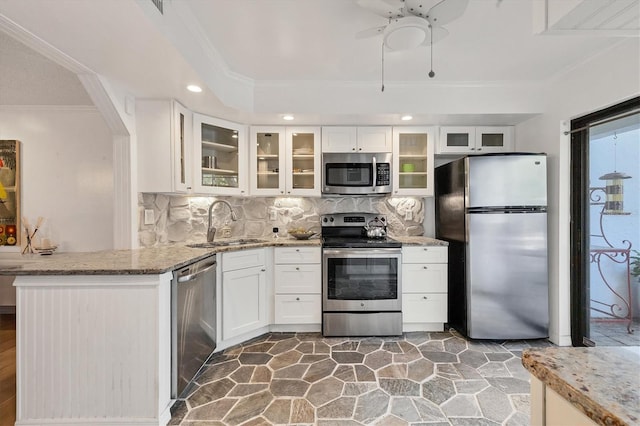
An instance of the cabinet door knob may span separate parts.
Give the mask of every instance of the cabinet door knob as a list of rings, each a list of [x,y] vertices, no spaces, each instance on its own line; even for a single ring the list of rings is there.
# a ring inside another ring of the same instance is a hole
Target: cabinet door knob
[[[360,151],[362,151],[362,148],[357,149]]]
[[[263,268],[263,269],[260,270],[263,272],[265,272],[267,270]]]
[[[483,149],[481,148],[476,149],[479,151],[480,151]]]
[[[300,298],[298,297],[296,297],[296,301],[300,301]]]
[[[427,266],[423,266],[423,269],[427,270],[429,268]]]
[[[301,269],[298,267],[294,268],[298,271]]]
[[[284,191],[280,191],[281,194],[284,194]]]
[[[423,248],[424,251],[428,251],[428,248]]]
[[[423,299],[426,300],[429,298],[427,296],[423,296]]]
[[[289,194],[291,194],[291,191],[286,192]]]
[[[185,188],[189,190],[190,190],[193,188],[189,186],[190,187]]]
[[[471,149],[470,147],[470,150],[474,150],[476,149],[472,147]]]
[[[357,150],[354,148],[356,147],[352,148],[352,152],[353,151]]]
[[[299,252],[300,250],[301,249],[296,249],[296,252]]]

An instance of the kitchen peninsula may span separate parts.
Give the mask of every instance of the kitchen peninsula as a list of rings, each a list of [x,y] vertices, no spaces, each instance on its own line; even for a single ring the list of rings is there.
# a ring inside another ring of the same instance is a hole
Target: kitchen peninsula
[[[582,348],[562,347],[525,350],[522,357],[522,363],[531,374],[531,424],[536,426],[603,425],[613,426],[638,425],[640,420],[640,347],[600,347]]]
[[[283,249],[320,250],[320,239],[298,240],[279,238],[244,244],[234,244],[212,248],[194,248],[176,244],[152,248],[84,253],[57,253],[51,256],[27,256],[4,262],[0,267],[0,275],[16,275],[17,299],[17,424],[88,424],[98,422],[112,424],[165,425],[169,420],[172,401],[170,389],[171,353],[171,283],[173,270],[209,256],[263,252],[265,274],[272,272],[273,250]],[[425,237],[398,237],[405,245],[426,246],[447,246],[444,242]],[[272,315],[254,331],[250,338],[268,331],[273,319]],[[224,343],[246,340],[248,332]],[[266,291],[266,299],[271,300],[274,294]],[[262,301],[270,311],[269,303]]]

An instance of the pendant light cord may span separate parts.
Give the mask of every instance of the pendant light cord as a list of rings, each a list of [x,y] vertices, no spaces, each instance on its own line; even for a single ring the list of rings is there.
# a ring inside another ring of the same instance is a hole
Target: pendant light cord
[[[433,70],[433,26],[429,24],[430,36],[430,71],[428,74],[430,78],[434,78],[435,74]]]
[[[384,92],[384,40],[383,43],[381,45],[381,59],[382,57],[381,66],[381,92]]]

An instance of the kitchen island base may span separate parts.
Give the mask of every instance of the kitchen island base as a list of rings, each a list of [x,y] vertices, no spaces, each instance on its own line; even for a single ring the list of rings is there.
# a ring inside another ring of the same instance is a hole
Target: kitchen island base
[[[51,425],[105,424],[114,425],[166,425],[170,417],[170,290],[171,272],[158,275],[62,276],[17,276],[15,283],[17,291],[17,396],[16,425],[46,424]]]

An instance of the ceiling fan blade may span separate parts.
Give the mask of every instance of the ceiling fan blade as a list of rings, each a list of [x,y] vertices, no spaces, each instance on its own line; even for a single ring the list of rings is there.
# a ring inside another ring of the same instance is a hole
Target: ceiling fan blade
[[[396,18],[404,16],[403,10],[404,2],[401,0],[357,0],[357,4],[361,7],[368,10],[373,13],[377,15],[381,16],[385,18]]]
[[[379,35],[383,34],[384,30],[387,26],[383,26],[379,27],[376,27],[367,29],[360,31],[355,34],[355,38],[358,39],[373,37]]]
[[[429,46],[431,43],[431,37],[433,40],[434,44],[443,39],[449,35],[449,33],[445,28],[441,27],[431,27],[430,29],[432,32],[432,37],[429,34],[421,45],[422,46]]]
[[[442,26],[462,16],[468,5],[469,0],[442,0],[434,6],[428,11],[427,19],[431,24],[433,26]]]

